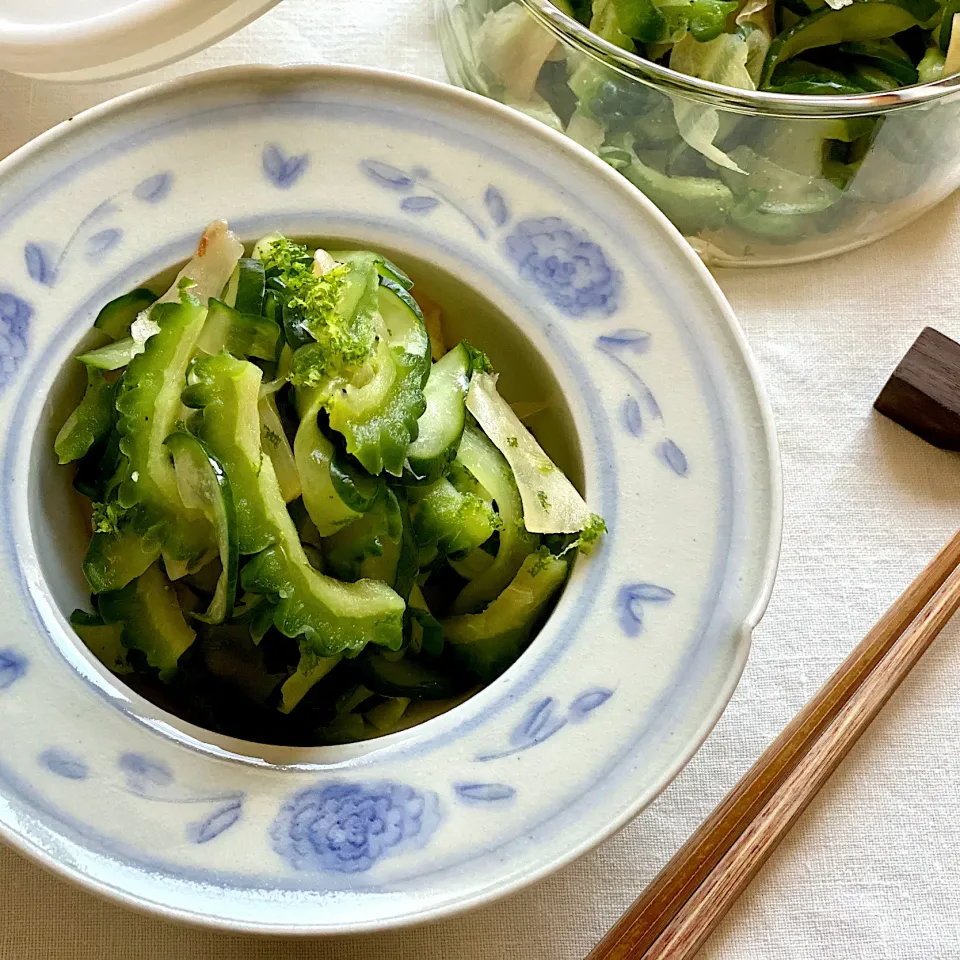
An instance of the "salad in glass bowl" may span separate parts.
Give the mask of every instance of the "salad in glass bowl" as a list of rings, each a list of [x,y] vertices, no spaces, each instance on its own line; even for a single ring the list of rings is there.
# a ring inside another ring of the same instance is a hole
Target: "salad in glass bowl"
[[[954,190],[960,180],[957,76],[960,66],[960,6],[953,0],[577,0],[439,0],[445,54],[450,75],[463,85],[518,108],[574,138],[616,168],[650,198],[691,241],[709,263],[762,264],[817,258],[874,240],[921,214]]]
[[[447,346],[440,311],[411,293],[412,280],[375,251],[311,248],[274,233],[259,240],[250,257],[222,220],[207,228],[193,257],[162,297],[140,287],[103,307],[95,323],[102,345],[79,355],[88,379],[84,396],[55,439],[60,464],[77,464],[74,488],[90,501],[91,537],[82,568],[92,593],[92,611],[77,610],[70,620],[77,634],[105,665],[145,695],[199,726],[249,740],[300,745],[351,742],[401,729],[449,707],[501,674],[520,655],[551,608],[579,550],[588,551],[605,527],[499,394],[489,358],[465,341]]]

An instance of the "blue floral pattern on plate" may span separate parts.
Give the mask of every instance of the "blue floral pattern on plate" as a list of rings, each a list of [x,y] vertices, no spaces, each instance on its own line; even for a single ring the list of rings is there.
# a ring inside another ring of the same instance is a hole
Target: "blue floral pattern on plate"
[[[618,621],[623,632],[630,638],[639,636],[644,627],[644,604],[664,604],[674,599],[675,593],[668,588],[647,582],[625,584],[619,590],[617,595]]]
[[[550,303],[572,318],[594,314],[609,316],[617,311],[622,283],[621,273],[609,261],[603,249],[583,232],[558,216],[521,219],[503,241],[503,253],[516,267],[520,276],[538,287]],[[366,158],[360,165],[362,172],[370,179],[384,188],[404,195],[399,204],[401,210],[416,215],[429,214],[444,204],[453,208],[473,227],[480,239],[487,241],[487,229],[465,203],[455,199],[447,188],[441,187],[426,168],[417,166],[408,171],[380,160]],[[497,229],[507,228],[512,218],[511,208],[503,191],[490,184],[483,195],[483,204],[487,215]]]
[[[309,166],[309,154],[305,153],[299,155],[289,154],[279,145],[274,143],[269,143],[264,148],[261,160],[263,173],[272,184],[280,189],[287,190],[294,186],[306,172]]]
[[[366,872],[380,860],[413,846],[420,846],[427,842],[440,822],[441,814],[437,794],[427,791],[421,792],[407,785],[389,781],[362,783],[332,781],[302,790],[291,797],[282,807],[270,830],[274,850],[297,870],[348,873]]]
[[[40,753],[37,759],[40,764],[55,775],[68,780],[79,781],[87,779],[89,775],[89,768],[85,761],[77,755],[58,747],[51,747]]]
[[[613,695],[614,691],[605,687],[594,687],[583,691],[572,701],[565,712],[559,709],[554,697],[545,697],[532,705],[510,735],[510,746],[502,750],[478,755],[475,760],[482,762],[498,759],[528,750],[546,741],[569,724],[576,724],[584,721],[596,710],[604,705]]]
[[[34,310],[26,301],[10,292],[0,291],[0,389],[6,386],[14,377],[27,353],[27,335],[31,318]]]
[[[471,782],[455,784],[454,791],[462,801],[471,804],[484,804],[505,802],[513,800],[516,796],[516,789],[509,785],[500,783]]]
[[[7,690],[25,675],[28,665],[27,659],[15,651],[9,648],[0,651],[0,691]]]
[[[623,328],[598,337],[595,342],[596,349],[609,358],[626,377],[633,388],[632,392],[626,394],[620,406],[620,423],[625,432],[633,438],[642,439],[649,435],[654,437],[653,451],[655,456],[678,477],[687,477],[690,469],[687,457],[676,442],[665,434],[666,426],[662,410],[652,391],[636,368],[636,358],[648,354],[652,345],[652,339],[649,333],[633,328]]]
[[[60,279],[64,267],[76,245],[82,241],[85,249],[86,259],[92,263],[99,263],[106,254],[120,243],[124,236],[124,231],[116,226],[96,228],[109,217],[122,212],[123,202],[127,195],[142,203],[154,205],[163,201],[169,194],[173,184],[173,173],[165,171],[153,175],[139,182],[132,188],[118,192],[99,203],[81,221],[61,248],[50,242],[31,240],[24,245],[24,261],[29,278],[41,286],[54,287]]]

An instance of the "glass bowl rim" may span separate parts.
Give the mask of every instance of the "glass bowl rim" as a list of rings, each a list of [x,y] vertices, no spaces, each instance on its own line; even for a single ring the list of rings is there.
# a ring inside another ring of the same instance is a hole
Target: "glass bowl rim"
[[[935,102],[960,90],[960,74],[929,83],[910,86],[889,91],[852,95],[798,95],[742,90],[689,76],[654,63],[604,40],[571,16],[564,13],[550,0],[518,0],[532,15],[563,42],[634,80],[708,105],[738,112],[770,116],[823,118],[835,118],[892,112],[912,106]]]

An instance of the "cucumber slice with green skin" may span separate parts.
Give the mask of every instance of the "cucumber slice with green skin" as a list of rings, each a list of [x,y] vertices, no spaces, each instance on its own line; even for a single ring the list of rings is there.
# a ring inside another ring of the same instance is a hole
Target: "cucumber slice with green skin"
[[[86,455],[81,458],[73,483],[74,489],[91,500],[96,501],[106,501],[109,497],[111,485],[115,480],[118,465],[120,457],[118,432],[114,428],[106,437],[92,446]]]
[[[118,624],[105,624],[101,617],[87,613],[81,610],[75,610],[70,617],[70,623],[77,635],[100,662],[116,675],[131,674],[133,670],[128,661],[126,651],[122,643],[122,626]]]
[[[144,344],[135,340],[131,337],[127,337],[78,356],[77,359],[89,367],[104,371],[111,371],[120,369],[127,366],[134,358],[144,352]]]
[[[281,701],[278,707],[279,711],[284,714],[290,714],[312,688],[318,682],[330,673],[340,662],[342,658],[338,656],[326,658],[308,656],[302,658],[296,672],[289,677],[283,684],[281,688]]]
[[[154,564],[135,580],[120,590],[102,594],[98,601],[99,609],[105,623],[122,625],[122,643],[125,648],[139,650],[144,654],[149,665],[157,669],[162,680],[168,680],[176,673],[180,657],[193,644],[196,635],[186,622],[171,583],[161,570],[158,564]]]
[[[230,484],[237,520],[239,550],[242,555],[257,553],[274,541],[274,532],[263,516],[258,476],[264,459],[261,448],[261,427],[258,404],[262,372],[253,364],[222,353],[212,357],[199,357],[190,367],[187,386],[182,393],[183,404],[203,412],[194,432],[223,467]]]
[[[249,633],[243,624],[232,623],[223,626],[207,627],[201,631],[199,640],[204,662],[208,671],[215,676],[227,681],[256,703],[264,704],[286,677],[286,673],[270,673],[262,653],[252,641]]]
[[[903,86],[917,84],[919,77],[918,72],[908,54],[893,39],[878,39],[866,41],[857,41],[841,44],[838,48],[838,53],[854,57],[878,67]]]
[[[693,234],[710,229],[719,229],[728,219],[735,200],[728,188],[720,181],[712,178],[686,176],[670,177],[642,163],[635,153],[617,148],[603,148],[600,156],[617,169],[657,205],[683,233]]]
[[[947,0],[943,7],[940,26],[937,35],[938,44],[941,50],[945,54],[948,52],[952,35],[954,16],[960,12],[960,0]]]
[[[342,263],[372,263],[380,276],[396,283],[408,290],[413,287],[413,282],[408,275],[395,264],[382,255],[371,251],[355,250],[357,251],[328,251],[333,259]]]
[[[131,325],[140,313],[150,307],[157,299],[157,295],[145,288],[138,288],[112,301],[102,308],[93,324],[112,340],[120,340],[129,336]]]
[[[899,80],[874,64],[853,62],[848,72],[848,75],[853,84],[868,92],[881,92],[900,88],[901,84]]]
[[[487,682],[498,676],[513,663],[528,644],[532,634],[546,608],[564,584],[568,570],[568,561],[538,554],[527,557],[512,582],[482,613],[453,617],[442,622],[447,647],[455,660],[480,681]]]
[[[884,39],[927,21],[940,10],[936,0],[854,0],[849,5],[837,10],[826,6],[809,15],[774,40],[768,51],[761,77],[760,89],[769,88],[775,70],[782,63],[811,49],[848,43]]]
[[[179,561],[186,565],[187,573],[204,565],[215,545],[213,529],[201,512],[186,509],[181,501],[169,450],[164,445],[165,438],[175,431],[182,415],[181,393],[189,365],[206,318],[207,309],[186,293],[181,301],[153,307],[150,315],[159,330],[145,341],[145,351],[132,359],[118,389],[116,401],[124,477],[118,488],[117,497],[122,508],[137,508],[135,524],[138,533],[161,545],[168,568]]]
[[[160,544],[155,542],[148,542],[136,532],[131,523],[121,525],[119,533],[95,533],[88,548],[83,561],[83,572],[94,594],[120,590],[142,575],[160,556]]]
[[[364,714],[365,719],[369,722],[383,735],[396,731],[412,699],[405,697],[393,697],[378,704]]]
[[[390,587],[377,581],[365,580],[347,584],[325,576],[311,566],[298,537],[296,528],[286,508],[269,458],[264,458],[260,475],[261,500],[260,508],[275,534],[275,543],[248,561],[241,573],[241,583],[247,592],[268,596],[275,604],[274,625],[287,637],[301,637],[301,648],[319,657],[329,657],[357,652],[370,643],[396,650],[403,644],[402,626],[405,603]]]
[[[289,503],[301,496],[302,487],[294,455],[278,411],[275,393],[265,393],[261,386],[258,408],[261,429],[260,434],[262,449],[272,460],[285,502]]]
[[[437,700],[449,698],[465,691],[473,685],[469,680],[409,656],[394,661],[375,651],[368,651],[349,663],[349,668],[355,680],[374,693],[390,697],[403,697],[415,700]]]
[[[497,527],[497,517],[491,506],[479,497],[470,493],[461,493],[445,477],[428,488],[412,488],[415,501],[415,511],[412,516],[412,530],[415,541],[420,548],[436,546],[441,554],[457,554],[469,552],[488,540]]]
[[[456,456],[465,423],[465,401],[470,379],[471,361],[467,347],[461,343],[432,366],[424,391],[426,408],[418,423],[418,437],[407,450],[410,478],[419,483],[431,483],[443,477]]]
[[[253,364],[222,354],[196,361],[191,371],[192,386],[185,392],[185,398],[204,406],[199,435],[223,465],[233,490],[240,524],[241,551],[244,535],[261,537],[270,545],[248,560],[241,573],[241,583],[246,592],[267,597],[274,605],[273,625],[286,636],[300,639],[305,651],[323,658],[361,650],[369,641],[396,650],[402,643],[403,600],[385,584],[366,580],[347,585],[318,573],[310,563],[285,502],[270,458],[262,456],[259,446],[258,388],[262,372]]]
[[[294,455],[301,486],[304,505],[322,537],[330,537],[343,527],[351,523],[372,507],[380,492],[382,482],[379,478],[365,477],[358,472],[341,464],[335,468],[336,452],[332,442],[324,435],[318,424],[318,415],[324,402],[323,394],[302,387],[297,394],[306,407],[294,441]]]
[[[186,507],[202,511],[216,531],[221,565],[221,572],[211,603],[204,614],[195,615],[196,619],[209,624],[220,624],[231,615],[235,601],[238,576],[239,554],[238,522],[231,487],[223,466],[196,437],[183,433],[174,433],[164,443],[172,451],[179,492]]]
[[[264,265],[259,258],[242,258],[239,262],[235,272],[236,283],[232,300],[228,301],[229,305],[241,313],[258,316],[262,315],[266,290]]]
[[[537,546],[539,540],[524,529],[521,498],[511,470],[504,457],[481,431],[468,425],[464,431],[457,459],[496,501],[500,522],[498,551],[493,564],[463,588],[453,604],[453,614],[473,613],[495,599],[516,575],[524,560]]]
[[[87,371],[87,385],[83,398],[64,424],[56,437],[54,448],[59,464],[67,464],[85,456],[93,446],[105,438],[111,431],[116,421],[115,397],[118,382],[108,383],[100,370],[88,366]]]
[[[279,326],[272,321],[257,314],[242,313],[213,298],[209,303],[208,315],[197,345],[205,353],[214,355],[224,350],[241,359],[252,357],[275,362],[283,343]]]
[[[384,486],[375,504],[357,520],[324,540],[322,545],[323,553],[329,572],[338,579],[352,583],[364,577],[380,580],[392,586],[396,578],[396,571],[403,531],[403,519],[398,500],[392,490]],[[371,569],[366,561],[374,559],[385,560],[383,564]]]
[[[325,389],[325,405],[328,411],[331,428],[344,435],[348,452],[356,457],[367,471],[374,476],[384,471],[398,477],[402,475],[408,447],[417,437],[417,422],[426,408],[423,387],[430,370],[430,346],[422,316],[413,298],[399,285],[383,279],[379,294],[379,309],[385,331],[378,342],[375,355],[368,365],[372,373],[370,379],[360,388],[348,383],[338,389],[336,381]]]

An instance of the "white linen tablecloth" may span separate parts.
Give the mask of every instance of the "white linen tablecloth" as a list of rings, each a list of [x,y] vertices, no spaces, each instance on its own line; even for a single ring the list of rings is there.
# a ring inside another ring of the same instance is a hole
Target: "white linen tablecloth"
[[[262,939],[189,929],[120,909],[49,875],[0,845],[0,959],[8,960],[165,960],[573,960],[581,958],[952,532],[960,519],[960,462],[872,413],[871,403],[890,371],[925,323],[960,339],[960,200],[955,198],[901,234],[861,251],[803,267],[722,273],[719,279],[746,329],[772,399],[783,452],[786,518],[780,576],[769,611],[757,633],[746,673],[725,715],[702,750],[654,805],[616,837],[562,872],[520,895],[463,917],[407,932],[331,940]],[[960,957],[960,624],[949,627],[701,953],[710,960],[914,960]],[[159,73],[117,83],[67,88],[0,74],[0,157],[81,109],[146,82],[221,65],[262,62],[338,62],[373,65],[444,79],[429,0],[287,0],[261,20],[218,46]]]

